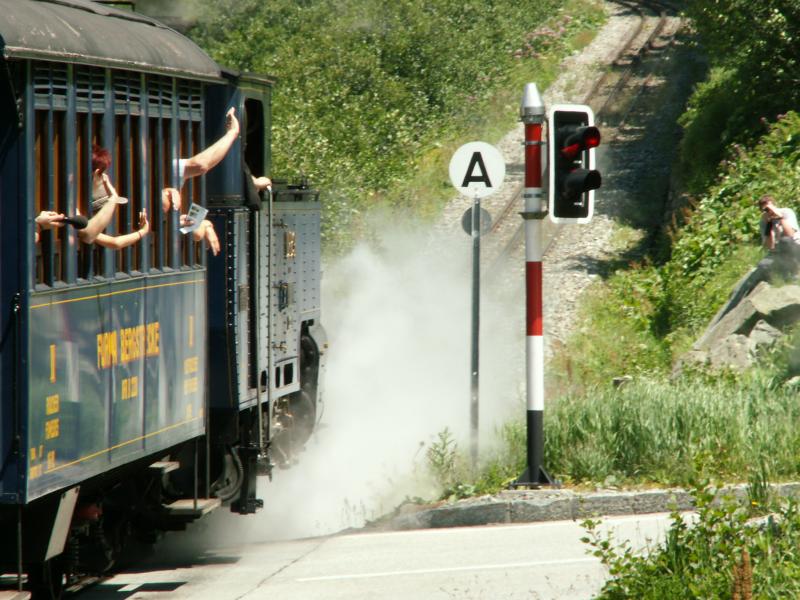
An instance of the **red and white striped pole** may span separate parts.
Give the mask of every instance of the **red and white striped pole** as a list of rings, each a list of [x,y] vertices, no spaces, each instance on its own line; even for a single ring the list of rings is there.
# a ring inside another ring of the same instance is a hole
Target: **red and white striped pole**
[[[542,255],[543,251],[543,221],[547,213],[542,186],[542,125],[545,120],[545,108],[535,83],[528,83],[525,87],[521,104],[520,115],[525,127],[525,162],[524,203],[526,268],[526,340],[527,420],[527,469],[514,484],[518,486],[552,484],[550,477],[543,468],[544,450],[543,423],[544,401],[544,368]]]

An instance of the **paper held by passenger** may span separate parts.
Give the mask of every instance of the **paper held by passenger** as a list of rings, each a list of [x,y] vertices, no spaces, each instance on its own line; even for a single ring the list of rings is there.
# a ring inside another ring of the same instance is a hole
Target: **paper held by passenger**
[[[186,234],[197,229],[205,218],[208,212],[208,209],[198,204],[192,203],[187,214],[181,217],[181,222],[182,226],[180,229],[180,233]]]

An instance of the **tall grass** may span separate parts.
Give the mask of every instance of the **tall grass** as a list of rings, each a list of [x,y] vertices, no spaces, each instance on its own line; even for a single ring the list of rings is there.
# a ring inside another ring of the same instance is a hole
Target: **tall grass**
[[[685,485],[697,476],[698,460],[710,475],[729,481],[746,481],[751,470],[767,459],[770,473],[776,478],[792,478],[800,474],[800,406],[796,390],[778,385],[765,374],[711,379],[690,375],[678,381],[652,380],[635,381],[619,389],[597,389],[593,392],[563,397],[548,409],[545,424],[545,460],[548,468],[563,479],[572,482],[599,482],[656,483],[666,485]]]

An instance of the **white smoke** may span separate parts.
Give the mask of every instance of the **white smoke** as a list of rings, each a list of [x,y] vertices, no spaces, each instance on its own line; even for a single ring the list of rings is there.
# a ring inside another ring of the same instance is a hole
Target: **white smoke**
[[[254,517],[213,516],[212,521],[223,519],[225,524],[216,534],[235,532],[235,541],[314,536],[358,526],[395,508],[407,496],[434,499],[438,491],[426,476],[425,452],[438,433],[449,427],[463,452],[468,452],[470,435],[471,239],[463,233],[434,234],[429,225],[392,223],[376,236],[381,243],[361,244],[345,256],[327,265],[323,276],[323,320],[330,342],[325,380],[324,413],[321,426],[296,465],[287,470],[275,470],[273,482],[263,481],[258,490],[266,508]],[[524,297],[518,292],[503,306],[487,280],[483,288],[481,323],[481,352],[480,443],[482,455],[489,449],[497,426],[513,415],[525,415],[518,388],[524,360]]]

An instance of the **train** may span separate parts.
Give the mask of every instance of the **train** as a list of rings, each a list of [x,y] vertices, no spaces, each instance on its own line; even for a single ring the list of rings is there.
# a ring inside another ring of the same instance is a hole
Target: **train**
[[[42,598],[58,598],[76,577],[108,572],[133,543],[151,543],[164,531],[180,530],[220,505],[245,516],[261,508],[256,479],[295,463],[320,419],[327,338],[321,320],[321,195],[304,181],[273,178],[271,144],[273,78],[221,67],[187,37],[142,14],[87,0],[0,0],[0,240],[0,571],[11,586]],[[95,145],[110,149],[109,179],[130,202],[118,205],[107,234],[130,232],[142,210],[149,214],[151,233],[121,251],[81,242],[77,228],[66,226],[37,232],[35,217],[43,211],[92,217],[92,150]],[[182,186],[171,166],[176,159],[194,155],[225,134],[225,112],[234,108],[242,130],[223,160],[205,175],[187,180],[181,189],[184,200],[204,209],[219,238],[220,252],[213,256],[202,242],[182,233],[179,212],[161,210],[161,189]],[[257,191],[250,176],[272,176],[272,190]]]

